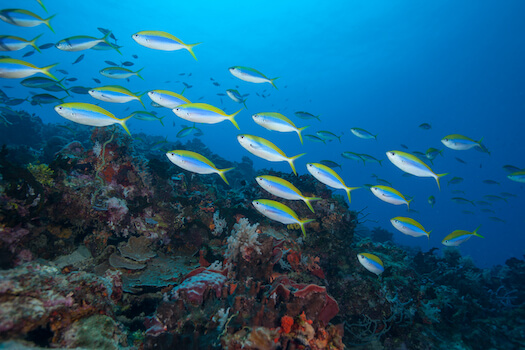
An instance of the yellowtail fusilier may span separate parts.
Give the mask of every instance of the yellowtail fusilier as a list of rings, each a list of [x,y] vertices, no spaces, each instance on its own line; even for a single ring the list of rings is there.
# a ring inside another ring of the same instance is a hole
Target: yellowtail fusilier
[[[376,139],[377,141],[377,135],[374,135],[367,131],[367,130],[359,128],[352,128],[351,131],[354,135],[362,139]]]
[[[514,172],[508,175],[507,174],[507,178],[511,180],[516,182],[525,183],[525,171],[516,171],[518,172]]]
[[[315,177],[317,180],[330,187],[338,189],[342,189],[346,191],[348,198],[350,204],[351,202],[351,191],[361,188],[359,187],[347,187],[342,179],[334,170],[327,166],[319,163],[307,163],[307,169],[311,175]]]
[[[135,94],[123,87],[115,85],[109,85],[107,86],[99,87],[91,89],[88,91],[91,96],[99,100],[107,102],[118,103],[124,103],[129,102],[133,100],[137,100],[145,107],[140,97],[144,94]]]
[[[342,134],[339,136],[338,136],[333,133],[329,131],[321,130],[321,131],[316,132],[317,136],[326,141],[331,141],[335,139],[338,139],[340,143],[341,142],[341,138],[343,134]]]
[[[370,189],[375,196],[383,201],[391,204],[398,205],[406,204],[409,210],[409,204],[413,199],[406,200],[404,196],[398,191],[391,187],[387,186],[379,185],[370,187]]]
[[[278,197],[290,200],[302,200],[309,208],[313,213],[314,210],[311,204],[312,201],[321,200],[321,198],[315,197],[308,197],[303,195],[300,190],[296,188],[293,184],[281,178],[275,176],[267,175],[263,175],[261,176],[257,176],[256,179],[257,183],[264,189],[274,195]]]
[[[167,152],[166,155],[171,162],[176,165],[186,170],[194,173],[203,174],[209,174],[216,173],[223,179],[225,183],[229,185],[229,184],[225,176],[225,173],[235,168],[234,167],[225,169],[219,169],[209,160],[203,156],[195,152],[183,150],[172,150],[174,151]]]
[[[398,230],[404,234],[414,237],[418,237],[427,236],[428,239],[431,231],[426,231],[420,223],[410,218],[406,217],[395,217],[390,220],[393,226]]]
[[[144,111],[136,111],[131,113],[130,117],[133,118],[144,121],[158,121],[160,122],[163,127],[164,125],[162,119],[166,117],[159,117],[156,115],[150,112]]]
[[[37,40],[44,34],[37,35],[33,40],[26,40],[22,38],[14,36],[6,35],[0,35],[0,51],[16,51],[21,50],[28,46],[32,46],[36,51],[41,52],[39,48],[36,44],[36,40]]]
[[[106,43],[106,44],[110,45],[107,39],[111,32],[107,32],[103,37],[99,39],[94,37],[88,36],[75,36],[71,37],[61,40],[55,45],[57,49],[64,51],[72,52],[76,52],[85,50],[90,49],[102,42]],[[120,53],[120,51],[116,48],[114,49]]]
[[[167,108],[172,109],[182,104],[187,104],[192,103],[188,99],[181,95],[171,91],[165,90],[152,90],[148,92],[148,95],[152,101],[163,107]]]
[[[262,73],[252,68],[239,66],[235,66],[229,68],[230,73],[234,76],[244,81],[255,83],[270,83],[273,87],[277,89],[274,83],[274,79],[275,81],[279,77],[271,79],[267,77]]]
[[[386,153],[389,160],[397,167],[403,171],[412,175],[420,177],[432,177],[436,180],[439,190],[440,188],[440,184],[439,179],[444,176],[449,174],[447,173],[441,174],[437,174],[433,172],[431,168],[418,158],[411,154],[405,152],[397,151],[389,151]]]
[[[134,72],[126,68],[120,67],[109,67],[102,69],[99,73],[104,76],[109,78],[118,79],[126,79],[130,77],[135,75],[141,79],[145,79],[140,75],[140,72],[145,68],[142,68]]]
[[[303,111],[299,111],[294,113],[296,117],[306,120],[311,119],[317,119],[319,122],[320,120],[320,115],[316,116],[308,112]]]
[[[366,166],[366,161],[360,156],[362,155],[354,152],[347,151],[342,153],[341,152],[341,156],[348,159],[359,161],[363,161],[363,162]]]
[[[208,104],[202,103],[187,103],[175,107],[172,111],[179,117],[186,120],[197,123],[211,124],[215,124],[221,122],[225,120],[229,120],[237,129],[240,129],[237,123],[234,118],[242,109],[230,115],[226,114],[225,112],[218,108]]]
[[[285,205],[276,201],[264,199],[260,199],[252,201],[252,203],[257,210],[262,214],[267,217],[273,220],[277,221],[286,225],[296,224],[300,225],[304,238],[306,234],[304,226],[306,224],[316,220],[310,219],[299,219],[296,213],[291,209]]]
[[[237,90],[231,89],[226,90],[226,92],[229,98],[231,99],[235,102],[239,103],[243,103],[246,109],[247,109],[246,102],[245,104],[246,100]]]
[[[45,6],[42,1],[43,0],[36,0],[46,12],[47,12],[47,10]]]
[[[379,276],[380,274],[384,272],[384,267],[383,263],[380,258],[375,255],[368,253],[359,253],[358,255],[357,253],[358,260],[363,267],[369,271]]]
[[[456,230],[452,232],[452,233],[448,235],[442,240],[442,244],[446,246],[458,246],[469,239],[473,236],[478,236],[476,237],[485,238],[476,232],[479,230],[480,226],[479,226],[472,232],[471,232],[464,230]]]
[[[39,68],[27,62],[21,60],[8,58],[2,58],[0,61],[0,78],[25,78],[34,74],[41,73],[46,75],[53,79],[58,80],[55,76],[49,72],[51,68],[55,67],[58,63],[48,66],[41,68]]]
[[[182,49],[187,49],[196,61],[197,59],[193,51],[193,47],[202,43],[186,44],[171,34],[166,32],[160,31],[141,31],[132,35],[132,38],[139,44],[145,47],[158,50],[167,51],[174,51]]]
[[[298,134],[301,144],[303,144],[303,139],[301,133],[304,129],[309,128],[306,126],[301,128],[297,128],[293,122],[282,114],[273,112],[262,112],[253,115],[252,117],[255,122],[259,125],[269,130],[277,131],[282,132],[295,132]]]
[[[54,107],[55,111],[61,116],[76,123],[91,126],[101,127],[116,124],[120,124],[131,137],[130,132],[125,123],[131,116],[121,119],[116,118],[113,114],[98,106],[86,103],[64,103],[66,104],[61,104]]]
[[[7,23],[23,27],[34,27],[39,25],[44,24],[48,26],[50,30],[54,31],[50,24],[50,20],[57,15],[50,16],[46,20],[33,13],[29,11],[21,9],[5,9],[0,11],[0,19]]]
[[[295,175],[297,175],[294,163],[295,160],[307,153],[303,153],[293,157],[289,157],[273,143],[263,138],[252,135],[242,134],[237,136],[238,141],[241,145],[243,147],[251,153],[259,157],[269,161],[274,162],[284,161],[288,162],[293,171]]]
[[[444,137],[441,141],[445,146],[451,149],[456,150],[466,150],[470,149],[474,147],[478,147],[482,148],[481,142],[483,138],[478,141],[474,141],[474,140],[462,135],[456,134],[452,134]]]

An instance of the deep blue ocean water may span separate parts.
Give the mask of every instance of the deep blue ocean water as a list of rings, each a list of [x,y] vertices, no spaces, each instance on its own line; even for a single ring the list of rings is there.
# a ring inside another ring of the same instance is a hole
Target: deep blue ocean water
[[[366,188],[353,192],[350,208],[368,213],[366,227],[380,226],[394,232],[396,242],[423,248],[440,247],[443,237],[456,229],[474,230],[478,226],[485,239],[474,237],[460,247],[462,254],[471,256],[479,267],[501,264],[511,256],[522,256],[525,248],[524,227],[525,185],[507,180],[503,166],[508,163],[524,169],[525,61],[525,4],[521,1],[441,1],[437,2],[391,1],[334,1],[330,2],[234,1],[47,1],[48,15],[34,0],[19,0],[16,5],[43,16],[58,14],[51,22],[55,33],[44,26],[21,28],[0,22],[0,32],[29,39],[43,33],[38,45],[76,35],[100,36],[97,26],[112,30],[122,48],[122,55],[112,51],[65,52],[52,48],[23,59],[40,67],[59,62],[57,69],[64,69],[79,80],[69,85],[98,86],[91,78],[101,79],[102,85],[121,84],[132,91],[166,89],[181,93],[184,82],[192,86],[183,93],[189,100],[213,104],[231,114],[243,106],[216,94],[237,86],[242,95],[248,93],[247,106],[237,117],[242,132],[267,138],[289,155],[307,152],[296,164],[299,174],[307,173],[305,163],[328,159],[342,164],[342,169],[336,169],[348,186],[361,186],[366,183],[374,184],[373,173],[387,180],[404,195],[415,197],[411,207],[418,213],[407,213],[406,206],[395,206],[380,201]],[[251,155],[237,143],[237,131],[229,121],[215,125],[201,125],[203,142],[219,155],[235,162],[248,155],[257,168],[271,167],[281,171],[291,171],[287,163],[271,163]],[[386,159],[385,151],[402,150],[401,143],[413,151],[424,151],[430,147],[445,149],[431,167],[437,173],[451,173],[442,179],[441,192],[432,178],[403,177],[402,172]],[[253,122],[251,115],[258,112],[280,112],[292,119],[298,126],[311,125],[304,133],[326,130],[343,135],[340,143],[336,140],[325,145],[306,141],[301,145],[296,134],[267,131]],[[141,47],[130,36],[141,30],[161,30],[171,33],[187,43],[203,42],[194,49],[198,62],[186,51],[164,52]],[[129,121],[132,134],[142,131],[175,139],[181,125],[190,125],[165,108],[165,128],[156,122]],[[136,69],[144,67],[142,80],[134,76],[128,81],[116,81],[99,75],[99,70],[106,67],[105,60],[117,62],[132,60]],[[451,202],[453,188],[465,191],[461,196],[473,201],[482,200],[484,195],[508,192],[517,195],[506,202],[491,203],[495,214],[482,214],[480,206]],[[405,236],[395,230],[388,221],[395,216],[411,216],[432,232],[429,240]],[[440,141],[445,135],[459,133],[484,142],[491,155],[473,150],[457,151],[445,148]],[[235,65],[254,67],[276,81],[278,91],[269,84],[252,84],[233,77],[227,68]],[[25,103],[17,107],[41,116],[44,122],[70,124],[56,114],[52,105],[35,106]],[[343,151],[366,153],[385,160],[382,166],[372,163],[363,164],[340,157]],[[135,101],[122,105],[101,102],[101,106],[122,118],[128,115],[126,108],[141,110],[140,104]],[[17,80],[2,79],[0,85],[15,86],[10,89],[1,87],[12,97],[28,98],[29,90],[19,85]],[[360,140],[349,131],[351,127],[360,127],[378,135],[377,140]],[[323,122],[301,120],[293,116],[294,111],[307,111],[320,117]],[[66,102],[99,102],[88,95],[75,95]],[[464,183],[447,186],[447,182],[454,176],[464,177]],[[8,55],[20,60],[29,48]],[[433,209],[426,201],[431,194],[437,198]],[[431,130],[423,130],[417,126],[424,122],[432,124]],[[486,185],[482,180],[496,180],[502,185]],[[72,66],[79,54],[85,54],[84,60]],[[494,222],[489,216],[498,217],[506,222]],[[463,214],[462,210],[472,210],[475,214]],[[456,161],[457,156],[467,164]]]

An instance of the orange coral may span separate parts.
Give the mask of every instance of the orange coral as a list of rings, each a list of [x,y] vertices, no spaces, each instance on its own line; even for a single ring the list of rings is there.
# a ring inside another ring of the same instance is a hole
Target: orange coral
[[[294,321],[292,317],[284,315],[281,319],[281,327],[282,331],[286,334],[290,333],[291,329],[294,323]]]

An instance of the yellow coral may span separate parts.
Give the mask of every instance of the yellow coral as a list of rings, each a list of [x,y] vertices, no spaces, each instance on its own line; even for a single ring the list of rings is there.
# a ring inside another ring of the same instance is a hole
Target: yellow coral
[[[32,174],[37,181],[44,186],[52,186],[54,183],[52,177],[54,173],[53,170],[51,170],[47,164],[40,164],[36,165],[34,164],[30,164],[26,167]]]

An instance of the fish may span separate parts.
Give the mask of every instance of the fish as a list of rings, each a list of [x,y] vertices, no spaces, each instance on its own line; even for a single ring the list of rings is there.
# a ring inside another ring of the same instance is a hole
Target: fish
[[[334,168],[339,167],[341,170],[342,168],[341,164],[339,164],[333,161],[329,160],[321,160],[319,163],[329,167],[333,169]]]
[[[88,95],[89,93],[90,88],[79,86],[76,86],[72,87],[68,90],[74,93],[79,94]]]
[[[384,265],[380,258],[375,255],[368,253],[359,253],[358,255],[357,253],[358,260],[363,267],[369,271],[377,275],[378,276],[382,273],[384,272]]]
[[[201,43],[190,44],[186,44],[171,34],[166,32],[160,31],[141,31],[132,35],[133,40],[135,40],[138,44],[151,49],[166,51],[174,51],[182,49],[188,50],[189,52],[196,61],[197,59],[193,51],[193,48]]]
[[[34,105],[48,104],[55,103],[64,103],[65,96],[64,98],[59,98],[54,96],[50,94],[38,94],[32,96],[31,104]]]
[[[425,236],[429,239],[431,231],[426,231],[422,225],[418,222],[410,218],[406,217],[395,217],[390,220],[393,226],[398,230],[404,234],[414,237],[420,237]]]
[[[306,135],[303,135],[303,138],[308,140],[312,142],[319,142],[326,143],[325,140],[324,140],[319,137],[315,135],[308,134],[304,134]]]
[[[367,131],[367,130],[359,128],[350,128],[351,132],[356,136],[362,139],[376,139],[377,141],[377,135],[374,135]]]
[[[432,195],[428,197],[428,203],[433,207],[436,202],[436,200],[434,196]]]
[[[447,185],[458,184],[462,182],[463,182],[464,179],[461,177],[454,177],[448,181],[447,184]]]
[[[401,147],[407,150],[409,149],[408,146],[407,146],[404,144],[400,144]]]
[[[310,126],[308,126],[297,128],[293,122],[285,116],[279,113],[271,112],[262,112],[253,115],[252,117],[255,122],[259,125],[269,130],[277,131],[282,132],[295,132],[298,134],[301,144],[303,144],[303,139],[301,133],[304,130]]]
[[[192,133],[195,132],[194,136],[198,136],[198,131],[200,131],[200,129],[196,128],[194,123],[194,125],[190,127],[186,126],[183,125],[181,130],[177,133],[176,137],[178,138],[182,138],[188,136]]]
[[[420,177],[432,177],[436,180],[439,190],[440,188],[440,184],[439,179],[444,176],[448,175],[448,173],[438,174],[434,173],[432,169],[415,156],[405,152],[397,151],[386,151],[387,156],[392,163],[397,167],[407,173]]]
[[[31,40],[26,40],[22,38],[14,36],[6,35],[0,35],[0,51],[16,51],[21,50],[28,46],[32,46],[36,51],[41,52],[40,48],[36,45],[36,41],[44,34],[40,34]]]
[[[438,154],[442,156],[442,154],[443,150],[439,150],[431,147],[432,148],[427,149],[427,150],[425,153],[426,158],[432,161],[433,160],[435,159]]]
[[[20,104],[28,100],[24,99],[18,98],[13,98],[15,99],[10,99],[4,102],[8,106],[15,106]]]
[[[99,43],[92,47],[91,50],[103,51],[112,50],[118,51],[118,50],[123,47],[115,44],[114,44],[103,42],[99,42]]]
[[[120,67],[108,67],[101,70],[100,69],[100,74],[104,76],[109,78],[120,79],[125,79],[135,75],[141,79],[145,79],[140,75],[140,72],[145,68],[142,68],[134,72],[126,68]]]
[[[232,89],[225,90],[229,98],[231,99],[237,103],[243,103],[246,109],[247,109],[246,103],[246,99],[236,90]]]
[[[131,56],[135,59],[138,59],[139,58],[138,55],[134,54]]]
[[[349,203],[351,203],[351,191],[361,188],[359,187],[351,187],[347,186],[340,176],[332,169],[325,165],[318,163],[307,163],[307,169],[309,173],[315,178],[322,183],[330,187],[338,189],[342,189],[346,191]]]
[[[184,84],[187,89],[192,88],[192,85],[190,85],[185,82],[183,82],[183,86]]]
[[[215,94],[218,96],[226,96],[226,94],[220,93]],[[222,99],[221,100],[222,102]]]
[[[120,66],[112,61],[107,60],[103,62],[105,62],[105,63],[111,66]]]
[[[419,129],[420,128],[424,130],[428,130],[431,129],[431,125],[428,123],[423,123],[419,125]]]
[[[124,61],[126,62],[122,62],[122,66],[126,66],[127,67],[135,65],[133,64],[135,63],[128,61]]]
[[[487,201],[479,200],[478,200],[477,203],[478,205],[485,206],[490,206],[493,204],[488,202]]]
[[[461,210],[462,214],[469,215],[477,215],[473,212],[468,210],[462,210],[462,212]]]
[[[506,172],[511,173],[512,173],[520,171],[524,171],[524,169],[521,169],[515,166],[511,165],[505,165],[502,167]]]
[[[454,158],[459,162],[463,164],[467,164],[465,161],[457,157]]]
[[[494,180],[488,179],[481,181],[485,184],[492,185],[500,185],[500,183]]]
[[[521,171],[514,172],[507,175],[507,178],[513,181],[521,183],[525,183],[525,171],[521,170]]]
[[[479,229],[482,226],[478,226],[473,232],[471,232],[464,230],[456,230],[451,233],[445,237],[442,241],[442,244],[446,246],[458,246],[472,237],[475,236],[482,238],[484,238],[484,237],[477,233]]]
[[[217,82],[216,82],[211,83],[215,86],[219,86],[221,85]]]
[[[484,213],[490,213],[494,214],[495,212],[494,210],[487,208],[482,208],[480,211]]]
[[[47,43],[45,44],[44,44],[40,46],[39,47],[40,50],[45,50],[55,46],[55,44],[53,43]]]
[[[21,9],[4,9],[0,11],[0,19],[7,23],[23,27],[34,27],[39,25],[44,24],[53,32],[55,32],[50,23],[51,19],[57,15],[53,15],[45,19],[44,19],[33,13],[29,11]]]
[[[73,77],[72,78],[68,78],[64,80],[68,82],[73,82],[79,80],[77,78]]]
[[[512,197],[517,197],[516,195],[511,193],[505,192],[501,192],[501,194],[500,192],[501,196],[509,198]]]
[[[493,216],[492,217],[488,217],[488,219],[495,222],[506,223],[506,221],[500,218]]]
[[[262,158],[271,162],[275,162],[284,161],[288,162],[291,168],[295,175],[297,175],[294,163],[295,160],[306,154],[307,153],[303,153],[292,157],[289,157],[273,143],[263,138],[252,135],[246,134],[241,134],[236,137],[241,146],[256,156]]]
[[[364,161],[365,165],[367,161],[370,162],[375,162],[382,166],[382,161],[384,160],[380,160],[370,155],[366,154],[359,154],[360,158]]]
[[[454,194],[465,194],[465,191],[461,190],[452,190],[451,193]]]
[[[54,80],[58,80],[54,75],[49,72],[54,67],[58,65],[58,63],[54,64],[41,68],[39,68],[30,63],[21,60],[8,58],[0,59],[0,78],[25,78],[33,75],[39,73],[46,75]]]
[[[377,176],[376,181],[376,182],[384,185],[392,187],[392,184],[388,181],[384,179],[378,178]]]
[[[315,197],[308,197],[302,194],[300,190],[296,188],[293,184],[281,178],[275,176],[267,175],[256,176],[257,183],[264,189],[273,195],[282,198],[289,200],[302,200],[308,207],[313,213],[315,212],[312,206],[311,202],[314,201],[321,200],[321,198]]]
[[[67,71],[63,69],[58,69],[57,71],[65,75],[68,75],[69,74],[68,71]]]
[[[398,205],[407,204],[407,210],[411,209],[409,206],[412,199],[408,200],[398,191],[391,187],[387,186],[379,185],[370,187],[370,189],[375,196],[383,201],[391,204]]]
[[[230,168],[223,169],[219,169],[209,160],[205,157],[195,152],[184,150],[174,150],[166,153],[166,155],[171,162],[185,170],[195,173],[200,174],[210,174],[215,173],[219,175],[227,185],[229,185],[225,173],[234,169],[234,167]]]
[[[71,64],[76,64],[82,61],[84,57],[84,54],[82,54]]]
[[[193,122],[208,124],[215,124],[221,122],[225,120],[229,120],[237,129],[240,129],[237,123],[234,118],[238,113],[242,111],[241,109],[234,113],[229,115],[220,109],[211,105],[203,103],[185,103],[187,104],[182,104],[171,110],[180,118]]]
[[[182,104],[187,104],[192,103],[188,99],[181,95],[167,90],[152,90],[147,93],[151,100],[163,107],[167,108],[172,109]]]
[[[311,222],[316,221],[313,219],[299,219],[296,213],[291,209],[285,205],[276,201],[265,199],[252,200],[252,204],[256,209],[258,211],[265,216],[273,220],[277,221],[286,225],[297,224],[300,226],[302,232],[304,237],[306,237],[306,234],[304,225]]]
[[[238,66],[234,66],[229,68],[230,73],[234,76],[244,81],[255,83],[270,83],[276,90],[277,88],[274,82],[278,77],[271,79],[267,77],[262,73],[255,69],[247,67]]]
[[[470,149],[474,147],[482,147],[481,144],[483,138],[478,141],[475,141],[465,136],[457,134],[451,134],[441,139],[441,142],[447,147],[454,150],[466,150]]]
[[[450,199],[452,200],[452,201],[459,204],[464,204],[469,203],[473,205],[474,206],[476,206],[474,202],[470,200],[466,199],[462,197],[454,197]]]
[[[310,119],[317,119],[318,121],[322,121],[320,119],[320,115],[318,115],[316,116],[308,112],[302,111],[298,111],[294,113],[296,117],[307,120]]]
[[[82,35],[69,37],[61,40],[55,45],[57,49],[64,51],[72,52],[76,52],[86,50],[92,48],[99,43],[103,42],[109,45],[111,44],[107,40],[109,33],[100,38],[97,38],[89,36],[84,36]],[[114,49],[120,53],[120,51],[116,48]]]
[[[100,80],[96,78],[92,78],[96,83],[100,84],[102,82]]]
[[[507,202],[508,201],[504,198],[496,195],[484,195],[483,197],[488,200],[493,201],[503,201]]]
[[[364,164],[366,164],[365,160],[362,158],[360,154],[348,151],[341,153],[342,157],[353,160],[359,161],[363,161]]]
[[[66,103],[58,105],[54,107],[55,111],[61,116],[69,120],[79,124],[98,127],[118,124],[122,126],[127,133],[131,136],[130,132],[126,125],[126,121],[131,117],[129,116],[123,119],[116,118],[113,114],[98,106],[91,104],[74,102],[76,103]]]
[[[162,119],[166,117],[159,117],[154,114],[150,112],[144,111],[135,111],[131,113],[130,117],[140,120],[147,121],[158,121],[164,126]]]
[[[99,100],[107,102],[116,103],[124,103],[136,100],[140,102],[145,109],[145,106],[141,99],[142,94],[138,94],[133,93],[128,89],[121,86],[115,85],[106,85],[108,86],[97,87],[89,90],[89,94],[93,97]]]
[[[316,135],[326,141],[331,141],[335,139],[338,139],[341,144],[341,138],[343,134],[342,134],[339,136],[338,136],[333,133],[329,131],[321,130],[316,133]]]

